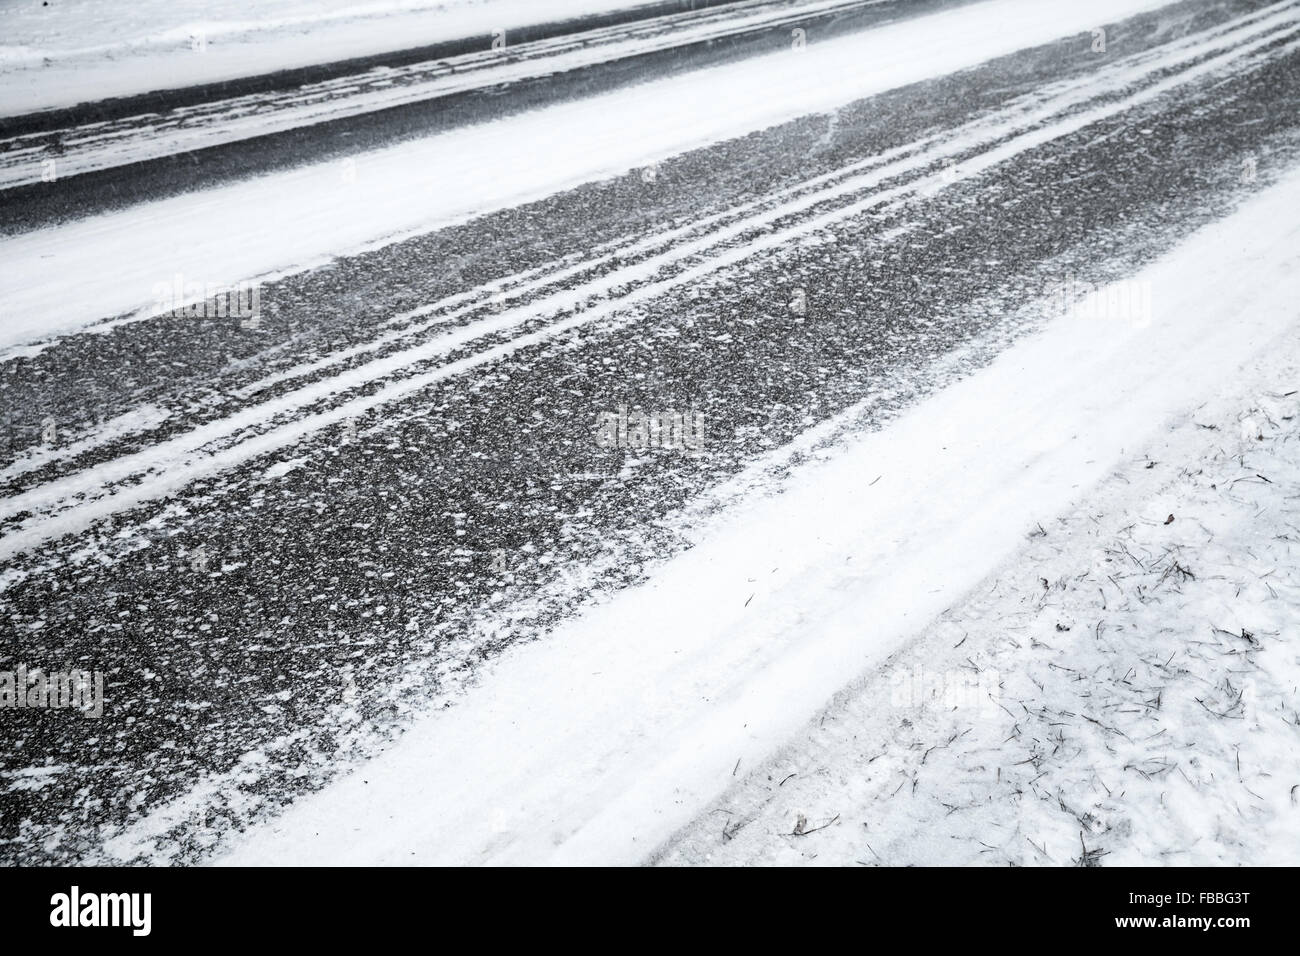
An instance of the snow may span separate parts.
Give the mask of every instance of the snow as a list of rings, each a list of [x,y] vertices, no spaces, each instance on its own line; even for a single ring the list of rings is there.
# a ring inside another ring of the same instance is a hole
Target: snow
[[[0,143],[0,189],[37,183],[50,173],[45,161],[53,159],[58,179],[328,122],[398,106],[558,73],[784,24],[801,23],[803,18],[859,5],[862,0],[805,0],[795,5],[753,0],[721,13],[715,8],[675,17],[656,17],[635,26],[618,25],[530,42],[525,51],[484,49],[406,66],[372,69],[280,91],[250,94],[174,111],[133,116],[110,122],[97,121],[62,132],[56,146],[43,131]]]
[[[0,240],[0,301],[6,302],[0,348],[82,328],[104,317],[146,308],[154,285],[178,272],[220,285],[317,266],[343,251],[354,251],[546,196],[582,183],[616,176],[687,151],[820,111],[829,111],[884,90],[972,66],[1005,54],[1091,29],[1094,25],[1165,5],[1165,0],[1099,0],[1082,8],[1069,0],[987,0],[820,44],[811,36],[807,51],[779,53],[660,80],[401,145],[357,154],[346,172],[339,162],[315,164]],[[247,209],[258,209],[257,229],[249,229]]]
[[[1193,37],[1165,49],[1122,60],[1100,75],[1060,84],[956,130],[942,142],[925,141],[877,155],[740,208],[734,217],[721,216],[599,254],[547,276],[520,276],[497,313],[425,341],[419,335],[488,299],[489,291],[429,304],[393,321],[433,315],[428,321],[379,337],[371,346],[377,349],[409,337],[416,343],[286,391],[266,402],[169,437],[146,450],[108,461],[7,499],[0,516],[21,519],[0,544],[0,556],[11,555],[58,536],[82,530],[92,522],[140,502],[157,499],[202,476],[282,448],[362,412],[402,398],[439,381],[593,322],[632,321],[637,313],[629,308],[689,282],[700,282],[763,251],[773,249],[856,215],[941,190],[949,180],[942,172],[925,175],[925,170],[949,157],[983,146],[987,151],[963,159],[963,175],[973,175],[1019,153],[1118,114],[1188,80],[1205,75],[1273,40],[1276,27],[1295,27],[1295,12]],[[437,368],[402,377],[399,373],[493,334],[514,330],[543,315],[554,319],[550,324]],[[582,274],[617,255],[630,263],[577,285],[534,296],[567,275]],[[263,386],[321,371],[329,364],[363,353],[361,348],[278,373]],[[385,385],[367,396],[302,417],[301,411],[381,379]],[[1155,75],[1163,78],[1122,98],[1080,111],[1077,107]],[[912,181],[883,190],[880,185],[910,174]],[[574,314],[574,304],[593,299],[606,300]],[[1165,75],[1168,66],[1195,63],[1178,74]],[[793,218],[814,208],[818,214],[792,223]],[[1204,55],[1240,43],[1216,58]],[[683,259],[693,263],[688,269],[674,269]],[[17,579],[11,573],[0,585],[7,586]],[[830,199],[842,204],[827,210]]]
[[[1255,502],[1294,514],[1295,504],[1242,481],[1217,498],[1203,476],[1173,476],[1173,469],[1197,460],[1226,484],[1267,466],[1283,479],[1295,476],[1294,397],[1242,400],[1242,395],[1289,390],[1300,358],[1300,227],[1274,212],[1300,203],[1300,175],[1291,174],[1132,279],[1151,290],[1151,311],[1135,322],[1065,315],[1005,351],[991,365],[927,400],[881,431],[849,440],[825,461],[799,467],[783,494],[746,500],[700,531],[696,546],[539,642],[509,651],[458,706],[418,722],[387,752],[244,837],[225,863],[634,863],[646,858],[755,766],[758,788],[775,769],[764,763],[853,679],[868,676],[1001,567],[1018,582],[1042,552],[1024,553],[1026,535],[1042,525],[1052,546],[1071,528],[1078,540],[1043,558],[1050,582],[1098,565],[1097,541],[1130,540],[1140,563],[1106,600],[1132,638],[1111,631],[1106,647],[1133,649],[1134,683],[1151,682],[1163,648],[1186,649],[1171,676],[1170,714],[1153,720],[1181,730],[1139,754],[1122,739],[1070,723],[1070,741],[1089,743],[1088,754],[1059,760],[1058,789],[1081,814],[1100,799],[1101,821],[1124,819],[1089,788],[1094,775],[1111,783],[1119,761],[1156,760],[1198,740],[1207,756],[1135,855],[1201,835],[1195,853],[1240,855],[1246,837],[1224,822],[1234,807],[1278,832],[1295,775],[1295,654],[1278,641],[1295,623],[1294,603],[1264,604],[1268,584],[1294,594],[1290,544],[1275,553],[1251,523]],[[1048,639],[1063,657],[1021,648],[988,664],[1005,669],[1004,700],[1087,713],[1076,688],[1054,676],[1049,700],[1031,682],[1052,664],[1086,667],[1095,661],[1085,579],[1027,608],[1023,583],[991,605],[959,609],[951,620],[981,624],[971,653],[993,652],[1003,616]],[[1212,395],[1236,397],[1209,414],[1258,407],[1250,432],[1268,426],[1278,449],[1234,463],[1242,433],[1215,459],[1194,448],[1159,444],[1170,423],[1186,423]],[[1118,467],[1158,452],[1168,485],[1106,485],[1105,512],[1135,517],[1128,531],[1118,517],[1089,540],[1079,508]],[[831,771],[823,796],[843,797],[845,822],[800,839],[850,841],[865,806],[880,807],[877,791]],[[1220,716],[1190,718],[1202,703],[1221,714],[1234,706],[1224,661],[1256,682],[1249,736]],[[1226,575],[1184,609],[1172,595],[1194,584],[1177,570],[1183,548],[1206,572]],[[1176,604],[1171,633],[1161,633],[1137,600],[1139,584]],[[1046,832],[1032,818],[1033,836],[1057,862],[1074,850],[1075,825]],[[900,810],[886,846],[900,846],[937,815],[930,792],[924,820]],[[1157,814],[1156,794],[1175,784],[1154,762],[1140,768],[1167,781],[1141,790],[1135,813]],[[1110,654],[1100,686],[1125,694],[1123,661]],[[808,831],[829,821],[830,797],[804,806]],[[792,824],[779,802],[772,821],[752,831],[757,842]],[[1261,814],[1240,807],[1251,795],[1220,779],[1232,773],[1263,805]],[[700,817],[688,849],[701,847],[717,821]],[[918,857],[934,850],[944,831],[920,834]],[[1176,625],[1185,619],[1207,643],[1192,647]],[[1019,732],[1050,734],[1047,710]],[[1210,621],[1230,635],[1245,627],[1259,643],[1208,631]],[[832,757],[857,746],[845,731]],[[1105,713],[1133,729],[1143,717]],[[1241,769],[1229,769],[1229,746],[1241,751]],[[134,835],[126,833],[117,848],[128,856]],[[941,745],[943,727],[921,725]],[[879,696],[857,706],[868,717]],[[1250,667],[1266,656],[1279,668]]]
[[[648,0],[376,0],[366,3],[344,0],[65,0],[45,7],[37,0],[0,5],[0,116],[75,105],[89,98],[119,97],[160,89],[185,87],[388,52],[480,35],[489,46],[494,29],[511,29],[585,15],[647,5]]]
[[[1076,509],[1043,525],[1020,554],[922,632],[919,639],[831,706],[657,855],[662,863],[868,865],[1291,865],[1300,851],[1295,789],[1300,777],[1300,658],[1294,645],[1300,624],[1300,339],[1293,331],[1275,349],[1226,382],[1222,392],[1146,443]]]

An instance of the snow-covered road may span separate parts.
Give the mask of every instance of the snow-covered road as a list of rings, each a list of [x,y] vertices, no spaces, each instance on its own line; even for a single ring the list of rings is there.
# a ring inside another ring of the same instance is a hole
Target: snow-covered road
[[[1300,0],[995,0],[874,4],[755,0],[610,27],[599,37],[542,39],[505,64],[473,54],[469,114],[454,117],[427,67],[412,68],[411,104],[321,81],[358,115],[329,115],[265,92],[278,133],[187,152],[195,143],[125,124],[119,166],[15,188],[0,252],[0,669],[80,663],[106,675],[104,718],[69,720],[24,710],[0,746],[0,858],[17,862],[620,862],[705,856],[719,796],[759,802],[772,756],[841,690],[875,670],[1024,548],[1027,530],[1071,513],[1113,471],[1255,359],[1296,339],[1300,103]],[[773,53],[727,46],[757,27],[797,38]],[[204,112],[221,138],[239,125],[228,96]],[[666,424],[643,441],[613,427],[645,413]],[[629,73],[644,40],[671,44]],[[275,160],[240,166],[239,149]]]
[[[821,26],[825,20],[888,3],[893,0],[746,0],[738,6],[673,13],[610,27],[576,31],[522,45],[517,53],[509,44],[400,67],[382,66],[284,90],[242,96],[106,121],[102,119],[67,128],[24,133],[0,140],[0,190],[39,183],[43,176],[69,177],[279,133],[414,103],[423,103],[470,91],[477,91],[702,44],[711,44],[763,31],[781,30],[784,41],[792,29]]]
[[[1300,206],[1300,175],[1293,175],[1127,281],[1150,284],[1150,316],[1060,317],[1002,354],[989,366],[924,402],[878,433],[850,440],[792,474],[786,494],[740,505],[699,535],[699,545],[539,643],[509,654],[459,707],[415,725],[391,750],[275,821],[248,833],[225,862],[237,864],[630,864],[640,862],[752,766],[777,749],[856,676],[869,673],[1016,552],[1036,526],[1060,516],[1116,467],[1143,454],[1170,421],[1186,418],[1254,360],[1279,352],[1300,358],[1300,223],[1273,212]],[[1273,812],[1285,820],[1292,775],[1281,774],[1269,793]],[[839,424],[850,433],[862,410],[854,407]],[[127,843],[113,849],[129,859],[140,847]],[[721,832],[724,820],[704,821],[702,829]]]
[[[579,262],[560,262],[410,310],[392,319],[398,327],[360,346],[282,370],[241,390],[249,399],[239,411],[112,461],[103,460],[3,501],[0,518],[10,529],[0,542],[0,559],[82,529],[110,514],[175,491],[204,476],[293,445],[348,418],[400,400],[441,381],[586,326],[635,319],[634,309],[667,293],[869,212],[903,210],[919,198],[931,198],[953,178],[947,171],[959,162],[961,176],[970,177],[1023,153],[1120,114],[1189,82],[1251,62],[1266,47],[1287,38],[1300,47],[1300,6],[1121,60],[1092,76],[1050,87],[937,137],[927,137],[647,239],[625,239]],[[465,349],[474,350],[458,360],[425,370],[426,363]],[[378,381],[385,386],[363,397],[356,390]],[[444,331],[452,320],[462,320],[456,329]]]
[[[317,267],[332,258],[449,226],[554,194],[568,188],[645,169],[667,158],[957,70],[1082,31],[1121,15],[1165,5],[1163,0],[1102,0],[1083,9],[1070,0],[991,0],[992,6],[964,7],[820,44],[811,55],[790,50],[613,91],[513,117],[377,150],[356,150],[346,157],[0,239],[0,298],[7,306],[0,347],[72,330],[120,313],[149,314],[155,285],[177,273],[220,285]],[[1298,8],[1282,3],[1267,17],[1273,29],[1300,19]]]
[[[155,91],[241,80],[249,76],[360,58],[475,37],[489,37],[497,30],[512,38],[544,23],[559,23],[601,15],[651,16],[708,6],[718,0],[373,0],[360,3],[351,0],[175,0],[129,3],[100,0],[65,0],[57,5],[5,4],[0,11],[0,115],[8,116]]]

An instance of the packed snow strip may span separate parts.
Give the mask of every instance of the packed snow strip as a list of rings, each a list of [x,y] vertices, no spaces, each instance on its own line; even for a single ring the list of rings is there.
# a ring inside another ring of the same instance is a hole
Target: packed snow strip
[[[104,318],[148,308],[155,284],[179,273],[222,285],[320,264],[329,257],[430,231],[596,180],[614,177],[684,152],[956,70],[1164,5],[1168,0],[1099,0],[1082,8],[1069,0],[988,0],[821,43],[811,35],[806,50],[774,54],[669,78],[380,150],[359,153],[345,164],[327,162],[135,207],[0,240],[0,256],[8,267],[0,276],[0,301],[6,306],[0,348],[82,328]],[[260,232],[249,228],[250,221],[266,224]]]
[[[378,68],[282,92],[250,95],[109,122],[100,121],[60,131],[26,134],[0,141],[0,189],[48,181],[225,144],[470,91],[552,75],[627,58],[801,22],[810,17],[877,5],[894,0],[751,0],[736,6],[684,12],[602,29],[583,31],[513,47],[505,39],[484,35],[483,50],[405,67]]]
[[[45,444],[29,449],[24,456],[13,461],[0,470],[0,482],[7,482],[33,470],[64,459],[73,459],[80,455],[130,435],[135,435],[164,425],[170,419],[167,411],[152,405],[141,405],[119,415],[101,422],[87,434],[65,444]]]
[[[366,3],[335,0],[61,0],[56,4],[0,4],[0,117],[76,105],[83,101],[219,82],[295,68],[375,55],[503,31],[619,10],[658,6],[650,0],[376,0]]]
[[[326,428],[547,339],[596,322],[634,322],[638,307],[683,284],[702,281],[745,260],[877,207],[942,190],[948,179],[940,172],[924,174],[932,165],[981,145],[992,148],[963,160],[964,175],[975,175],[1022,152],[1149,101],[1181,84],[1207,75],[1250,54],[1296,26],[1297,9],[1171,44],[1171,49],[1119,62],[1101,76],[1059,84],[1052,92],[967,125],[939,144],[918,144],[852,164],[840,173],[816,177],[803,187],[781,190],[777,204],[754,201],[741,217],[711,216],[718,229],[698,235],[692,227],[638,244],[637,251],[660,244],[654,255],[576,286],[567,279],[583,267],[570,267],[521,287],[531,292],[547,281],[561,288],[396,352],[392,352],[187,431],[148,448],[29,489],[0,501],[0,517],[23,517],[0,538],[0,556],[10,556],[66,534],[80,531],[106,516],[173,492],[202,476],[286,447]],[[1163,78],[1123,98],[1080,112],[1074,106],[1127,88],[1150,74]],[[429,370],[424,364],[482,340],[479,351]],[[500,342],[492,337],[519,328],[541,316],[551,317],[551,324]],[[347,394],[380,381],[384,387],[358,397]],[[1196,62],[1180,74],[1165,75],[1169,67]],[[577,307],[592,298],[605,300],[592,309]],[[879,188],[906,175],[912,178],[900,185]],[[335,406],[303,413],[328,400]],[[1063,112],[1067,115],[1048,125],[1042,121]],[[816,215],[791,222],[793,216],[811,211]],[[10,574],[0,587],[18,580]]]
[[[840,699],[671,841],[657,860],[669,864],[756,865],[1292,865],[1300,852],[1296,791],[1300,768],[1300,338],[1293,328],[1258,362],[1219,382],[1219,395],[1181,419],[1170,432],[1134,447],[1124,464],[1079,508],[1032,531],[1023,551],[867,680]]]
[[[1151,436],[1222,389],[1251,361],[1300,329],[1300,224],[1275,213],[1300,203],[1300,175],[1293,174],[1131,279],[1151,292],[1140,322],[1075,312],[1004,352],[992,365],[926,401],[885,429],[855,441],[830,460],[800,469],[782,495],[750,502],[729,513],[696,547],[658,568],[644,585],[624,591],[537,643],[509,651],[458,706],[417,723],[391,750],[247,836],[222,862],[237,864],[330,863],[633,863],[642,859],[798,730],[853,677],[875,668],[1023,546],[1027,532],[1069,510],[1119,464],[1150,448]]]

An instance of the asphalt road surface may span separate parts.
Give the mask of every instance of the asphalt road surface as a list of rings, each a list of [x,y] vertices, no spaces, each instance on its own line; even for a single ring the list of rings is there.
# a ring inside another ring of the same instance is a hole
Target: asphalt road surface
[[[875,428],[1035,327],[1034,303],[1067,277],[1098,283],[1125,277],[1295,164],[1300,144],[1300,4],[1190,0],[1111,25],[1103,55],[1085,33],[803,118],[262,284],[259,320],[163,315],[55,338],[40,349],[10,351],[0,365],[0,667],[74,665],[105,672],[105,717],[72,721],[57,712],[9,711],[0,743],[0,858],[9,864],[115,860],[106,841],[159,806],[187,796],[194,815],[161,833],[146,858],[199,862],[233,835],[392,739],[411,716],[453,704],[484,664],[518,641],[545,641],[548,628],[582,604],[641,579],[648,564],[687,545],[671,519],[750,464],[868,396],[876,398],[864,427]],[[54,183],[15,183],[0,197],[7,234],[340,154],[355,137],[378,145],[757,52],[790,36],[786,20],[772,27],[300,126],[251,140],[130,161]],[[597,439],[602,415],[626,408],[703,416],[699,447],[611,448]],[[918,10],[860,3],[826,16],[845,35]],[[19,133],[50,143],[101,115],[87,105]],[[202,105],[179,93],[180,110],[233,100],[216,89]],[[976,344],[975,358],[945,363],[958,347]],[[233,91],[273,103],[283,90]],[[152,143],[119,109],[110,118]],[[726,23],[727,6],[694,14]]]

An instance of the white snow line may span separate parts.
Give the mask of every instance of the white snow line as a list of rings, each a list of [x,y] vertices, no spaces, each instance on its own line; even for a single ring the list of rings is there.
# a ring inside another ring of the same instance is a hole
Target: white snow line
[[[100,423],[88,434],[64,445],[52,444],[36,446],[0,470],[0,481],[8,481],[55,461],[72,458],[121,438],[145,432],[165,423],[169,416],[165,410],[152,405],[142,405]]]

